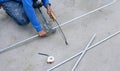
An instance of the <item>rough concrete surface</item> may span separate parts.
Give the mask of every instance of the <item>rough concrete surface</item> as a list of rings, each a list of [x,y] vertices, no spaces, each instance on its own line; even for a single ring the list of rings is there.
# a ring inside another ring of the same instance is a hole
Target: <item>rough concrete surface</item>
[[[66,46],[59,33],[56,33],[52,35],[45,38],[36,38],[16,47],[16,48],[10,50],[0,54],[0,71],[45,71],[55,65],[66,59],[79,52],[82,51],[94,33],[98,34],[93,44],[106,37],[120,30],[120,0],[118,0],[116,3],[110,6],[84,17],[72,22],[62,27],[63,30],[66,36],[70,46]],[[119,44],[120,40],[120,34],[105,42],[101,44],[102,45],[97,46],[93,49],[89,50],[84,57],[77,68],[76,71],[119,71],[120,69],[120,47],[119,49],[120,43]],[[63,23],[73,18],[88,12],[108,3],[112,1],[113,0],[51,0],[53,10],[54,10],[58,19],[59,23]],[[30,24],[26,26],[22,27],[18,25],[2,10],[0,10],[0,49],[4,48],[14,43],[22,40],[35,35],[36,33],[35,31]],[[75,61],[78,59],[76,58],[62,66],[52,71],[70,71],[75,63]],[[46,59],[48,59],[44,56],[38,55],[39,52],[44,53],[51,55],[55,57],[55,63],[50,65],[46,63]]]

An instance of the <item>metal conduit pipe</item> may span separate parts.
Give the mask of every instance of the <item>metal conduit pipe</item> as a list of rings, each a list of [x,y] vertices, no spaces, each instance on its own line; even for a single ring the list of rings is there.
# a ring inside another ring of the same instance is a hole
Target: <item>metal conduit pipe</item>
[[[63,61],[49,69],[46,71],[50,71],[62,65],[76,57],[82,54],[84,52],[82,51],[78,53],[67,59]],[[96,43],[90,46],[87,50],[89,50],[96,46],[97,46],[108,40],[113,37],[119,34],[120,34],[120,31],[117,32],[107,37]]]
[[[96,36],[96,34],[94,34],[87,45],[78,59],[73,67],[71,71],[75,71],[75,70],[79,63],[80,62],[87,51],[87,50],[90,46],[94,40]]]

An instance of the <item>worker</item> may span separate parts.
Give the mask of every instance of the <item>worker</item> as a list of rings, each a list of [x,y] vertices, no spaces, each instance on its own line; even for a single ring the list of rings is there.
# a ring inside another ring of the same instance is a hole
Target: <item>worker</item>
[[[36,15],[35,11],[33,7],[34,2],[38,1],[36,0],[0,0],[0,7],[1,9],[1,5],[5,11],[10,17],[14,19],[17,24],[21,25],[25,25],[29,23],[30,21],[32,25],[35,29],[40,37],[48,36],[47,35],[48,33],[42,26]],[[48,15],[51,16],[49,15],[53,12],[51,8],[51,4],[50,4],[49,0],[41,0],[42,5],[46,8]],[[49,31],[54,31],[54,29],[53,29]]]

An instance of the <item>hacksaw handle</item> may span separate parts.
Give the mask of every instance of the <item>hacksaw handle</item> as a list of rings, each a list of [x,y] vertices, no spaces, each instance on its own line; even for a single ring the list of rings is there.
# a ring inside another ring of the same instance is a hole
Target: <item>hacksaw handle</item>
[[[54,13],[52,11],[51,13],[51,17],[54,22],[56,19],[57,19]]]

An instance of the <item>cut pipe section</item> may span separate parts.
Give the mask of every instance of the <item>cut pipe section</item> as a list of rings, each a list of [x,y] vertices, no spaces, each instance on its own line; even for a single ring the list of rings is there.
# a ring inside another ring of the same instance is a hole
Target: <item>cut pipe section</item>
[[[96,43],[90,46],[87,50],[89,50],[96,46],[97,46],[108,40],[113,37],[119,34],[120,34],[120,31],[117,32],[107,37]],[[49,69],[46,71],[50,71],[62,65],[76,57],[82,54],[83,51],[80,52],[67,59],[63,61]]]
[[[96,36],[96,34],[94,34],[91,39],[87,45],[78,59],[73,67],[71,71],[75,71],[75,70],[79,63],[80,62],[87,51],[88,47],[90,47],[90,46],[94,40]]]

